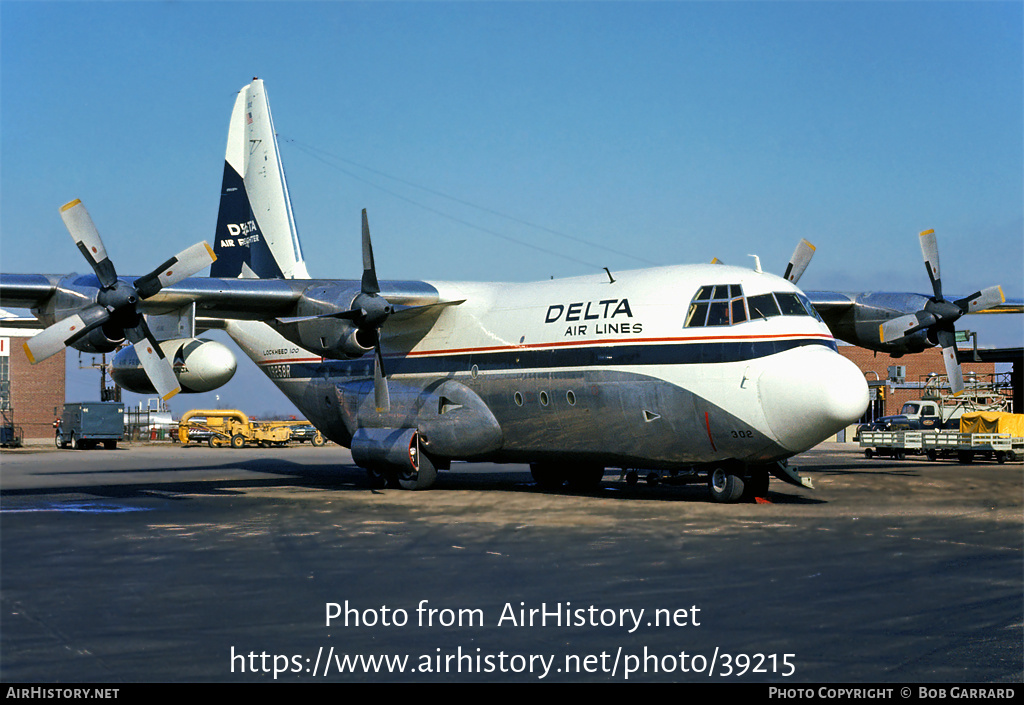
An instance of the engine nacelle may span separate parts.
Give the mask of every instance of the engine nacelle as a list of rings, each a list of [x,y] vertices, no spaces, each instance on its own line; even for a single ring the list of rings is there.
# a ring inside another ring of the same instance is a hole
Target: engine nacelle
[[[284,338],[319,356],[334,359],[357,358],[373,350],[373,340],[364,332],[359,331],[349,319],[331,317],[332,313],[349,310],[355,297],[359,294],[359,289],[334,285],[312,287],[305,291],[296,306],[296,319],[268,321]]]
[[[927,330],[918,331],[910,335],[888,341],[881,341],[880,336],[880,327],[887,321],[923,309],[929,298],[918,294],[904,294],[885,292],[858,294],[852,307],[838,318],[829,321],[829,325],[836,337],[849,343],[895,356],[911,353],[916,353],[935,345],[935,340],[930,340]]]
[[[198,393],[210,391],[226,384],[233,376],[237,367],[235,356],[225,345],[213,340],[189,338],[164,341],[160,343],[160,348],[171,364],[183,393]],[[136,354],[132,345],[118,352],[111,363],[110,374],[115,383],[129,391],[142,394],[151,394],[155,391]]]
[[[82,352],[97,354],[108,353],[116,350],[118,346],[125,342],[124,336],[116,337],[112,336],[105,330],[106,326],[99,326],[91,331],[83,337],[71,344],[71,347]]]
[[[286,333],[285,336],[309,351],[325,357],[337,359],[344,357],[357,358],[374,349],[371,341],[362,341],[360,331],[347,320],[329,317],[320,317],[294,324],[297,340],[290,338]]]

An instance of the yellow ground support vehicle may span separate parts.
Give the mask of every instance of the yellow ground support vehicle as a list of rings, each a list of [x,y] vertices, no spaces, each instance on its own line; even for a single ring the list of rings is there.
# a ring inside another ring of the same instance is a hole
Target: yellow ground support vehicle
[[[248,416],[239,410],[209,410],[197,409],[188,412],[182,416],[179,422],[178,436],[182,445],[205,440],[210,447],[221,447],[229,444],[232,448],[241,448],[248,444],[257,444],[264,448],[271,445],[284,446],[292,439],[292,429],[298,424],[305,424],[309,422],[283,421],[258,422],[250,420]],[[322,441],[313,445],[323,445],[322,436],[316,434]]]

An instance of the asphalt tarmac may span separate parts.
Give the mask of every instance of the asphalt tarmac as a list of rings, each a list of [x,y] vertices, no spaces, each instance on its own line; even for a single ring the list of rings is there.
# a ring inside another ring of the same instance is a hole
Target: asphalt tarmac
[[[373,489],[339,446],[233,450],[141,444],[112,451],[5,450],[0,461],[0,681],[60,683],[203,682],[631,682],[636,681],[818,683],[1020,683],[1024,677],[1022,635],[1024,628],[1024,467],[1021,463],[960,465],[952,462],[866,460],[854,445],[824,444],[792,461],[816,486],[811,492],[772,480],[768,503],[716,505],[704,486],[628,486],[609,473],[601,490],[585,494],[541,492],[525,467],[458,463],[427,492]]]

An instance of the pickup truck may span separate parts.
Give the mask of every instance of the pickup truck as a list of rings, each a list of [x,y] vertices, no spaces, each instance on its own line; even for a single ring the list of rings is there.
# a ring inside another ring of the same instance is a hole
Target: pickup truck
[[[905,403],[898,415],[879,417],[872,422],[858,427],[858,434],[863,431],[941,430],[948,429],[959,429],[960,416],[972,409],[962,404],[954,406],[942,406],[935,401],[923,400],[916,400]]]

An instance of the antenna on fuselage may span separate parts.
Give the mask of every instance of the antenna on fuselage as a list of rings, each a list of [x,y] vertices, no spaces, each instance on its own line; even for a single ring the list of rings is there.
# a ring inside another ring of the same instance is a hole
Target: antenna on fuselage
[[[608,267],[603,267],[604,270],[608,275],[610,282],[611,283],[615,283],[616,280],[615,280],[610,271]]]
[[[759,258],[756,254],[751,254],[747,256],[753,257],[755,264],[754,269],[756,273],[763,273],[762,270]]]

